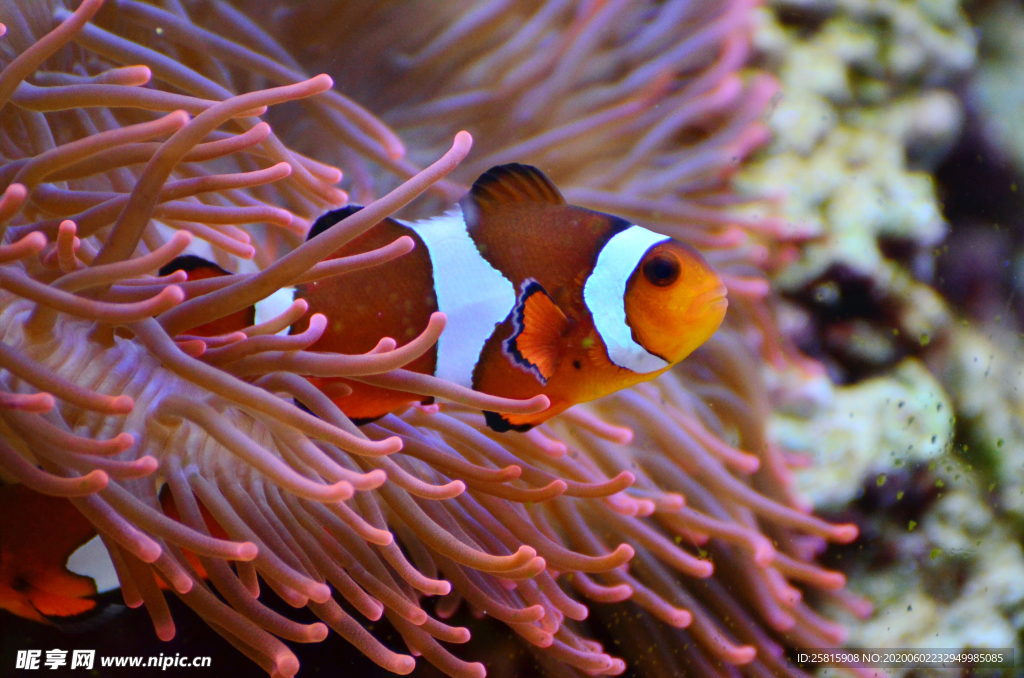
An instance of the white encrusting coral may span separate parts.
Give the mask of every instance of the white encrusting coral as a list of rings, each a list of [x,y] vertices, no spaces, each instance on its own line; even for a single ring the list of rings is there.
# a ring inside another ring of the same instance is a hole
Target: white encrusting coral
[[[916,281],[883,254],[879,240],[889,239],[909,244],[913,250],[910,274],[928,283],[934,267],[932,250],[947,233],[933,180],[928,172],[958,136],[963,120],[962,106],[949,90],[974,64],[976,39],[959,3],[848,2],[777,3],[760,11],[753,43],[782,80],[783,90],[769,119],[774,135],[772,145],[741,173],[738,185],[752,192],[773,194],[792,231],[809,239],[798,261],[781,269],[775,280],[783,290],[797,291],[840,268],[871,281],[879,298],[885,298],[907,314],[904,329],[913,336],[934,335],[948,320],[932,290]],[[785,24],[778,17],[785,11],[807,23]]]

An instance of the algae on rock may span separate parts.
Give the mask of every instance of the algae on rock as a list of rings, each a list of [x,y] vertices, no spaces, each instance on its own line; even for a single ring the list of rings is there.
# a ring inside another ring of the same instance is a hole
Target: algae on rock
[[[991,491],[997,493],[1001,509],[1024,521],[1024,342],[1018,336],[1003,332],[986,334],[970,326],[958,325],[951,331],[948,344],[940,355],[934,356],[935,371],[951,393],[964,436],[962,455],[987,467]]]
[[[853,592],[867,597],[876,608],[869,620],[856,620],[838,608],[831,612],[850,629],[849,647],[921,647],[950,649],[1012,647],[1024,625],[1024,552],[1011,523],[1000,518],[987,503],[987,483],[973,465],[954,453],[954,404],[971,412],[973,405],[956,396],[952,400],[938,380],[916,359],[905,359],[891,374],[834,389],[832,402],[809,417],[776,414],[771,425],[771,438],[788,451],[809,456],[813,462],[795,472],[797,491],[811,500],[816,510],[855,518],[863,531],[860,546],[854,545],[838,556]],[[976,369],[957,371],[957,395],[967,387],[986,411],[1005,394],[997,382],[1013,381],[1004,377],[983,384]],[[887,501],[865,499],[865,493],[893,486]],[[992,425],[1002,426],[1009,411],[1004,404]],[[972,355],[972,349],[963,347],[960,358]],[[836,670],[820,670],[819,675],[836,675]]]
[[[990,146],[1013,162],[1018,172],[1024,172],[1024,110],[1024,9],[1016,2],[1005,1],[994,5],[980,20],[981,36],[979,62],[977,71],[970,85],[969,94],[982,122],[982,127]]]
[[[1024,627],[1024,551],[1006,526],[997,520],[981,497],[983,491],[967,476],[963,476],[950,491],[940,497],[916,530],[892,523],[878,539],[884,539],[899,555],[891,566],[871,569],[850,578],[854,590],[869,597],[876,605],[875,614],[870,621],[851,624],[850,646],[863,647],[920,647],[953,649],[976,648],[1005,648],[1019,646],[1017,635]]]
[[[778,207],[797,233],[809,237],[798,261],[780,270],[775,281],[783,291],[795,292],[823,278],[838,267],[872,282],[875,295],[904,310],[900,331],[932,337],[949,320],[944,306],[930,286],[935,247],[947,233],[930,171],[958,137],[963,119],[962,106],[947,88],[971,68],[975,58],[975,36],[958,0],[911,3],[894,0],[806,0],[790,2],[779,0],[761,11],[754,42],[764,61],[778,73],[784,92],[770,118],[775,140],[738,177],[739,186],[751,193],[779,196]],[[899,241],[914,252],[907,265],[912,275],[884,255],[880,241]]]
[[[931,286],[936,248],[947,232],[932,173],[958,139],[966,115],[956,92],[975,67],[977,37],[960,0],[774,0],[761,10],[754,40],[762,61],[779,75],[783,93],[769,119],[775,138],[738,177],[739,185],[752,194],[771,195],[797,238],[805,238],[799,259],[775,273],[776,286],[790,297],[777,307],[784,326],[815,332],[808,309],[835,303],[851,278],[859,281],[858,293],[870,296],[869,311],[818,331],[820,343],[845,342],[844,358],[876,366],[873,378],[838,387],[808,377],[803,407],[775,414],[770,432],[775,443],[813,462],[795,472],[796,487],[819,510],[859,521],[863,533],[858,543],[825,555],[840,560],[852,590],[867,596],[877,608],[866,622],[846,618],[850,646],[960,648],[1017,646],[1024,623],[1024,560],[1019,533],[1024,507],[1024,345],[1019,338],[994,338],[954,325],[949,307]],[[1024,9],[1004,0],[982,27],[983,44],[999,46],[998,59],[986,52],[972,91],[985,106],[989,124],[1024,168]],[[931,372],[915,359],[900,360],[899,341],[927,359]],[[793,375],[772,376],[796,393]]]
[[[832,402],[809,418],[777,413],[772,420],[771,435],[776,442],[789,451],[810,457],[812,463],[796,472],[796,489],[819,510],[836,510],[856,499],[866,479],[873,477],[882,478],[896,469],[917,462],[928,462],[938,457],[951,445],[953,430],[952,404],[941,385],[918,360],[907,359],[889,376],[873,378],[851,386],[835,388]]]

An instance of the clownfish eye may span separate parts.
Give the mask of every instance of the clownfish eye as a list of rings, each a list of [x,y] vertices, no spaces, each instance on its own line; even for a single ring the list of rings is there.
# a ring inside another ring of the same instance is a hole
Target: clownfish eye
[[[680,274],[680,264],[676,258],[666,255],[659,254],[653,257],[643,265],[643,273],[647,280],[652,284],[659,287],[667,287],[676,281]]]

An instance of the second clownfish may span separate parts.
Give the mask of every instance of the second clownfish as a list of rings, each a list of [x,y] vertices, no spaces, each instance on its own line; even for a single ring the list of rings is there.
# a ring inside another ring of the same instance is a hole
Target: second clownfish
[[[41,494],[21,484],[0,484],[0,608],[24,618],[54,626],[69,632],[90,630],[98,627],[125,608],[115,602],[110,592],[120,588],[119,578],[109,552],[93,526],[67,498]],[[200,512],[211,535],[220,539],[230,539],[200,501]],[[165,514],[179,521],[179,513],[166,484],[158,497]],[[185,549],[180,549],[193,570],[201,579],[208,575],[197,556]],[[180,263],[179,268],[189,273],[201,269],[216,274],[212,264],[193,261]],[[160,588],[168,588],[164,581],[158,580]],[[5,623],[0,612],[0,627]]]
[[[19,484],[0,485],[0,610],[7,610],[21,617],[71,630],[92,628],[123,608],[97,599],[99,595],[117,588],[119,584],[111,559],[92,526],[66,498],[43,495]]]
[[[496,396],[525,399],[544,393],[552,402],[546,411],[528,415],[484,414],[491,429],[524,431],[573,406],[656,377],[704,343],[720,326],[727,308],[726,287],[695,248],[617,217],[568,204],[550,180],[534,167],[512,164],[492,168],[481,176],[455,208],[441,216],[417,222],[386,219],[335,252],[335,258],[377,249],[404,235],[414,239],[416,247],[406,256],[373,268],[298,286],[295,296],[309,302],[308,314],[291,329],[302,332],[314,312],[326,315],[327,332],[310,350],[355,354],[369,351],[385,336],[403,345],[423,331],[432,312],[444,312],[449,320],[436,346],[405,367]],[[356,423],[372,420],[424,397],[338,378],[309,379],[328,394],[331,382],[343,382],[353,391],[333,401]],[[311,239],[361,208],[352,205],[320,216],[307,237]]]

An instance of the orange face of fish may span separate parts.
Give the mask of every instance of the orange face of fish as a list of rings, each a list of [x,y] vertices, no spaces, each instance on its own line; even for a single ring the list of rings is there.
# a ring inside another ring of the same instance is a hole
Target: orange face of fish
[[[657,245],[647,252],[627,283],[624,301],[627,321],[638,343],[650,352],[673,364],[681,361],[711,337],[723,322],[728,305],[725,287],[720,278],[695,249],[675,240],[671,240]]]

